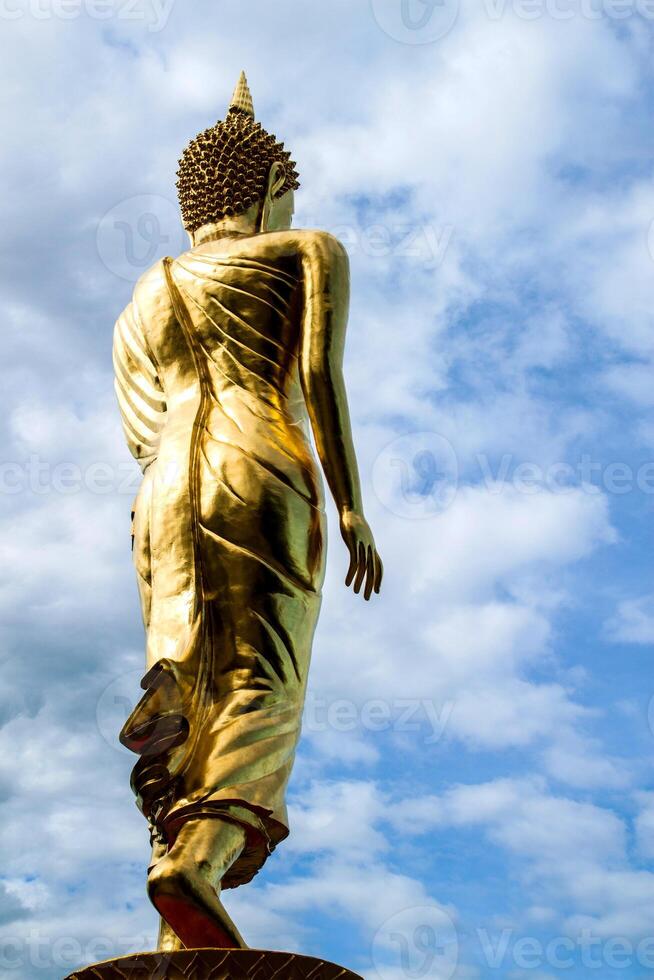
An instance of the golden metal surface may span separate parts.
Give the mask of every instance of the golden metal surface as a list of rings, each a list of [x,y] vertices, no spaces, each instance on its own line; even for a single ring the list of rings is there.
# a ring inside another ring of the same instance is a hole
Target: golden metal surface
[[[138,802],[151,827],[153,854],[148,883],[150,897],[163,917],[159,949],[206,946],[243,947],[245,943],[219,901],[220,890],[248,882],[288,831],[284,796],[298,741],[313,635],[320,607],[325,555],[325,520],[321,480],[310,442],[310,431],[337,510],[350,561],[345,583],[368,598],[381,587],[382,567],[363,510],[342,368],[349,295],[348,260],[340,242],[322,231],[292,230],[294,172],[279,144],[254,123],[251,96],[242,75],[228,114],[239,125],[219,124],[203,134],[204,171],[195,158],[185,172],[190,250],[156,265],[138,282],[133,299],[116,324],[114,350],[116,389],[128,445],[145,473],[133,510],[134,558],[147,637],[147,671],[142,683],[145,693],[121,732],[121,741],[140,756],[131,779]],[[266,168],[260,192],[257,175]]]

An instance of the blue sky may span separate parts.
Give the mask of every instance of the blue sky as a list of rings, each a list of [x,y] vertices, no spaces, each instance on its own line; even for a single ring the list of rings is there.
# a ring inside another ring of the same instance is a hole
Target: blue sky
[[[80,963],[153,945],[156,921],[144,893],[147,835],[127,785],[132,758],[117,747],[117,731],[137,697],[144,647],[129,551],[129,507],[139,480],[123,446],[112,388],[110,354],[112,325],[149,261],[184,249],[174,194],[175,161],[187,139],[222,115],[241,67],[247,70],[259,119],[291,147],[301,173],[296,222],[339,233],[351,255],[353,291],[346,369],[367,509],[387,569],[383,595],[368,606],[343,589],[346,556],[334,526],[302,744],[290,792],[292,833],[253,885],[226,897],[250,945],[301,950],[343,962],[370,980],[552,980],[561,976],[643,979],[654,970],[654,780],[652,513],[654,502],[652,75],[654,8],[645,0],[483,0],[475,2],[264,0],[2,0],[2,291],[0,669],[0,976],[56,980]]]

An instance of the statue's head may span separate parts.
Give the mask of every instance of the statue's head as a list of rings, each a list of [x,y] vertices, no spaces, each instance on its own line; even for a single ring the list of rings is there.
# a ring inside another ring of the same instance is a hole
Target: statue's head
[[[297,173],[289,152],[254,119],[253,103],[245,76],[242,72],[225,120],[199,134],[185,149],[179,163],[177,187],[184,226],[190,234],[203,226],[259,209],[259,226],[273,229],[289,227],[293,211],[293,192],[299,185]]]

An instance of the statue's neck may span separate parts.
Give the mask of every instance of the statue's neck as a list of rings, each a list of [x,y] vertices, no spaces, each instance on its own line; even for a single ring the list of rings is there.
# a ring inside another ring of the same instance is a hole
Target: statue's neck
[[[195,246],[224,237],[234,237],[254,235],[259,230],[258,225],[260,209],[260,204],[255,204],[247,211],[240,215],[232,217],[227,217],[217,222],[208,223],[202,226],[194,232],[190,233],[191,245]]]

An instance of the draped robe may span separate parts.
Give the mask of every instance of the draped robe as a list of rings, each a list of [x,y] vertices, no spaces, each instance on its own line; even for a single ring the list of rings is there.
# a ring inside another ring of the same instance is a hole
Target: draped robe
[[[143,277],[114,331],[114,356],[116,388],[127,444],[145,472],[133,513],[134,558],[147,637],[147,670],[142,683],[145,693],[121,731],[121,741],[139,755],[131,783],[158,846],[171,846],[184,820],[219,816],[245,827],[247,845],[222,885],[230,888],[249,880],[288,831],[285,794],[299,734],[313,634],[319,610],[324,568],[324,507],[322,487],[310,446],[298,366],[301,337],[302,284],[298,259],[266,250],[266,235],[205,243],[174,260],[164,260]]]

